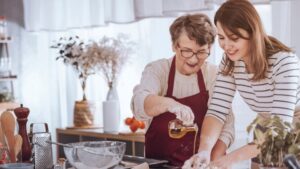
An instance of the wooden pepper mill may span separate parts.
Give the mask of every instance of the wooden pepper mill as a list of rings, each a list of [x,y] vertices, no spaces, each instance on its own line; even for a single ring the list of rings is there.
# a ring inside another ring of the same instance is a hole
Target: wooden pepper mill
[[[21,136],[23,140],[21,154],[22,152],[22,161],[25,162],[29,162],[31,157],[31,146],[29,141],[27,132],[26,128],[26,124],[28,120],[27,118],[29,114],[29,109],[25,107],[24,108],[22,103],[19,108],[14,109],[15,116],[16,115],[19,128],[19,133]]]

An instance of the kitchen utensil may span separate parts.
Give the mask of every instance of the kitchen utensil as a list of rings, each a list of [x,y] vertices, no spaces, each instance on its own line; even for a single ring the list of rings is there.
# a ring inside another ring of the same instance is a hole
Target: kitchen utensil
[[[166,160],[160,160],[148,158],[138,156],[124,155],[121,162],[120,162],[124,167],[125,168],[131,168],[137,165],[139,165],[146,162],[151,168],[163,168],[161,167],[169,162]]]
[[[284,162],[285,166],[289,169],[300,169],[300,164],[297,159],[295,155],[293,154],[289,154],[284,157]]]
[[[30,163],[6,163],[8,164],[4,164],[0,165],[0,169],[34,169],[34,165]]]
[[[1,120],[0,121],[0,141],[4,147],[5,146],[6,146],[5,136],[4,135],[2,127]]]
[[[76,145],[67,144],[56,142],[51,141],[47,140],[46,143],[58,145],[63,147],[74,148],[84,148],[84,146],[74,146]]]
[[[32,143],[33,147],[33,160],[36,169],[51,169],[53,165],[52,148],[51,144],[47,143],[47,141],[51,141],[51,135],[49,131],[47,123],[32,123],[30,126],[30,131],[29,135],[31,138]],[[41,131],[35,132],[34,129],[36,125],[43,125],[44,127],[44,131]]]
[[[14,146],[15,146],[15,142],[14,135],[15,126],[16,124],[14,115],[10,111],[6,111],[2,113],[1,118],[1,123],[3,130],[4,134],[6,138],[9,150],[9,154],[11,162],[16,162]]]
[[[24,108],[22,104],[18,108],[14,109],[14,112],[17,118],[18,125],[19,129],[19,132],[18,132],[21,136],[23,141],[22,146],[22,160],[23,162],[27,162],[30,161],[31,155],[31,146],[28,137],[26,127],[27,120],[29,113],[29,109],[25,107]]]
[[[74,149],[74,151],[72,151],[72,158],[74,162],[78,162],[79,161],[77,152],[79,151],[76,149],[83,148],[85,147],[83,146],[78,146],[67,144],[55,142],[52,142],[47,140],[46,142],[50,144],[53,144],[58,145],[64,147],[66,147]]]
[[[17,160],[17,157],[20,152],[22,147],[22,141],[23,143],[22,138],[18,133],[17,135],[15,135],[14,139],[15,137],[15,154]]]
[[[69,163],[74,167],[78,169],[106,169],[114,166],[118,164],[121,160],[125,152],[126,144],[125,142],[113,141],[94,141],[92,142],[83,142],[71,143],[66,146],[62,144],[64,148],[64,152],[66,156]]]

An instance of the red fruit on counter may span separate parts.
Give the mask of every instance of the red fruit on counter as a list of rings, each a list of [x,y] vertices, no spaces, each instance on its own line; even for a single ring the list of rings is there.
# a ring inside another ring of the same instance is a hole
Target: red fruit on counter
[[[129,118],[129,117],[125,119],[125,124],[127,125],[131,125],[134,119],[133,118]]]
[[[139,127],[139,121],[135,119],[134,119],[131,125],[130,124],[130,128],[132,132],[136,132],[136,131]]]
[[[130,128],[133,133],[135,133],[137,131],[138,127],[139,126],[134,125],[130,125]]]
[[[143,121],[139,121],[139,127],[140,129],[144,129],[145,127],[145,123]]]

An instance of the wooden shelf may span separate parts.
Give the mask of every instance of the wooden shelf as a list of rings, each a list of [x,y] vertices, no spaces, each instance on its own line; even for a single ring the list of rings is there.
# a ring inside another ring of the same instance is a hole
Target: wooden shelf
[[[144,156],[144,146],[145,138],[144,133],[108,133],[103,131],[103,129],[73,129],[57,128],[56,131],[57,138],[57,142],[64,143],[80,142],[85,141],[97,141],[104,140],[121,141],[126,142],[126,150],[125,154],[127,155],[140,156]],[[63,147],[57,147],[57,158],[64,157]]]
[[[145,141],[144,134],[142,133],[105,133],[102,128],[98,129],[66,129],[58,128],[56,129],[57,133],[66,134],[77,135],[93,137],[100,138],[106,138],[117,139],[127,141],[134,141],[143,142]]]
[[[1,77],[0,75],[0,82],[5,81],[10,81],[18,79],[17,78],[17,76],[15,75],[9,75],[11,76],[7,76]]]
[[[5,36],[7,37],[0,37],[0,43],[8,43],[12,41],[12,38],[9,36]]]

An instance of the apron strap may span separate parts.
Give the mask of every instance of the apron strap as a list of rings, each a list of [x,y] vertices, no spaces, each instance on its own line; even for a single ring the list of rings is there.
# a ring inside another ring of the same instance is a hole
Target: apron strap
[[[169,74],[168,81],[168,87],[166,96],[169,97],[171,97],[173,94],[174,81],[175,77],[175,67],[176,57],[174,56],[172,60],[172,61]]]
[[[203,76],[201,68],[197,73],[198,80],[198,84],[200,91],[201,92],[205,92],[206,91],[205,82]]]

